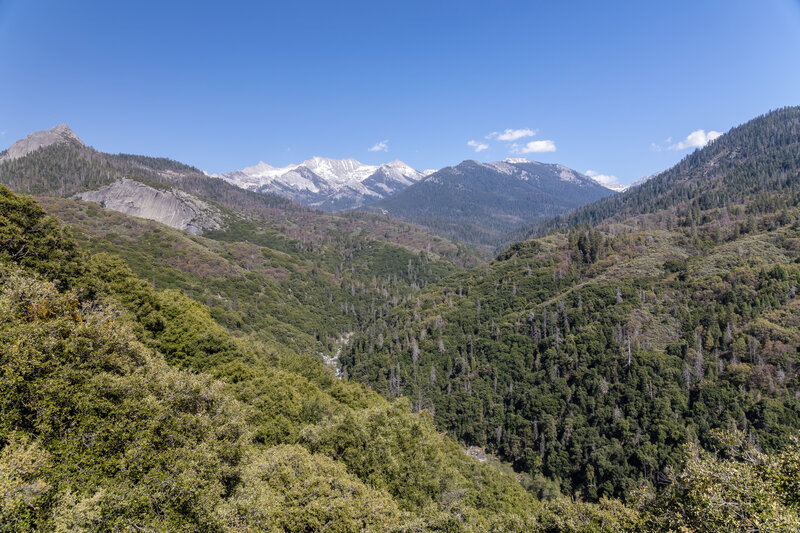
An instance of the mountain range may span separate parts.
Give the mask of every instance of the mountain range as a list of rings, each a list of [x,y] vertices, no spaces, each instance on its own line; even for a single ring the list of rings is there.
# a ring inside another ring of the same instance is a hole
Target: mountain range
[[[488,261],[471,246],[429,234],[416,225],[364,211],[325,213],[274,194],[246,190],[171,159],[97,152],[64,127],[33,134],[0,154],[0,182],[29,197],[0,186],[0,360],[0,445],[0,530],[431,531],[793,531],[800,527],[798,432],[800,428],[800,208],[800,108],[783,108],[738,126],[660,175],[619,194],[596,189],[579,174],[563,167],[518,160],[488,163],[469,161],[434,173],[384,201],[414,191],[453,190],[458,202],[490,217],[477,202],[556,201],[588,190],[606,196],[571,211],[516,227],[526,236]],[[488,186],[514,192],[498,198]]]
[[[277,168],[263,162],[233,172],[209,175],[193,167],[172,161],[122,154],[105,154],[89,149],[67,125],[60,125],[52,129],[36,132],[17,142],[0,154],[0,165],[7,170],[8,182],[15,189],[35,193],[47,191],[37,188],[44,176],[32,174],[21,180],[17,161],[25,156],[39,157],[37,151],[50,147],[58,151],[80,150],[92,164],[81,170],[85,175],[73,175],[64,168],[51,168],[50,187],[58,180],[60,196],[74,194],[128,214],[154,219],[180,229],[200,233],[206,228],[220,228],[220,215],[214,208],[186,188],[220,180],[237,188],[267,196],[271,203],[282,197],[304,206],[331,212],[359,208],[420,225],[435,234],[469,243],[488,253],[508,242],[523,228],[535,221],[556,215],[614,193],[585,175],[561,165],[543,164],[517,157],[490,163],[465,161],[453,167],[420,172],[398,160],[377,166],[364,164],[354,159],[335,159],[316,157],[300,163]],[[179,194],[171,187],[159,187],[157,183],[173,185],[180,182],[184,188]],[[127,179],[133,174],[140,174],[146,181]],[[114,180],[103,165],[116,169]],[[63,165],[63,159],[55,159],[55,165]]]
[[[534,221],[557,215],[616,192],[600,184],[588,176],[560,165],[538,163],[522,158],[514,158],[488,163],[465,161],[456,166],[420,172],[398,160],[378,166],[365,165],[354,159],[339,160],[315,157],[302,163],[276,168],[263,162],[237,171],[213,175],[248,190],[277,194],[308,206],[328,211],[335,211],[359,208],[422,225],[435,234],[458,239],[489,251],[511,239],[515,231]]]
[[[341,160],[319,157],[315,157],[301,163],[278,168],[263,162],[236,171],[214,175],[244,189],[281,195],[304,205],[328,211],[337,211],[356,208],[387,197],[417,182],[426,175],[397,160],[379,166],[367,165],[351,158]]]

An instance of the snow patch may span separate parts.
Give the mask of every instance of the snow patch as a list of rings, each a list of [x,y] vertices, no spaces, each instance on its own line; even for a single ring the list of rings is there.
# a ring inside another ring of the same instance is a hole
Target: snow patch
[[[422,179],[424,175],[403,162],[396,160],[377,166],[364,164],[352,158],[338,160],[316,156],[301,163],[288,165],[283,167],[274,167],[262,161],[255,165],[231,172],[213,175],[236,186],[253,191],[278,194],[313,207],[334,206],[338,209],[354,208],[364,204],[365,198],[382,199],[411,185]],[[335,205],[329,202],[336,200]]]

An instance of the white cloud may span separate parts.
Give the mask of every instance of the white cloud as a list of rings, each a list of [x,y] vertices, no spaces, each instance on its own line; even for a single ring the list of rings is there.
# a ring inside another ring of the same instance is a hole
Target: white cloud
[[[489,144],[481,143],[475,140],[471,140],[467,142],[467,145],[473,148],[474,148],[475,152],[480,152],[489,148]]]
[[[690,148],[701,148],[705,146],[710,142],[716,139],[722,135],[723,133],[711,130],[707,133],[702,129],[691,132],[686,138],[686,139],[675,144],[669,146],[669,150],[682,150]]]
[[[618,190],[623,189],[625,186],[621,184],[616,176],[602,174],[593,170],[586,170],[584,174],[591,178],[595,181],[606,187],[611,189]]]
[[[373,147],[372,147],[368,149],[368,151],[373,152],[380,152],[378,151],[388,152],[389,148],[388,147],[388,139],[377,142]]]
[[[540,141],[531,141],[524,145],[512,144],[510,148],[510,152],[517,154],[537,153],[544,152],[552,152],[556,151],[556,146],[553,140],[542,140]]]
[[[537,131],[526,128],[524,129],[505,129],[502,133],[494,132],[485,138],[496,138],[497,140],[511,142],[526,137],[531,137],[537,134]]]

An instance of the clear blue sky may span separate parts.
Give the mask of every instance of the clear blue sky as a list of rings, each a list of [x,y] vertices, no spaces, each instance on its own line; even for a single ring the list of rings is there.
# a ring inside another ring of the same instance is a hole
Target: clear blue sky
[[[279,166],[318,155],[377,163],[399,158],[420,169],[447,166],[468,158],[486,161],[506,158],[535,140],[531,148],[556,151],[527,153],[525,157],[615,176],[623,183],[671,166],[692,149],[677,149],[694,130],[723,131],[776,107],[800,104],[800,4],[799,0],[626,2],[441,1],[199,2],[0,0],[0,148],[31,132],[66,122],[89,144],[102,151],[167,156],[215,173],[264,161]],[[508,141],[485,137],[508,129],[533,130],[537,134]],[[383,140],[389,151],[368,151]]]

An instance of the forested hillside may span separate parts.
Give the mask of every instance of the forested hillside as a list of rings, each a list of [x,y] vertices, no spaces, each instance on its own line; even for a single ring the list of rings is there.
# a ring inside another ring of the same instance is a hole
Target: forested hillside
[[[0,394],[0,530],[7,531],[360,531],[437,531],[588,530],[621,530],[637,521],[636,512],[609,501],[598,507],[559,501],[540,504],[510,474],[470,458],[452,440],[436,432],[428,416],[412,414],[406,401],[387,402],[359,385],[336,379],[315,357],[297,352],[271,350],[256,339],[236,338],[214,321],[208,308],[173,289],[156,291],[110,254],[87,255],[81,251],[68,230],[49,217],[28,197],[16,196],[0,186]]]
[[[464,267],[480,263],[476,250],[429,234],[413,226],[366,213],[336,215],[313,211],[276,196],[247,192],[172,160],[139,156],[102,154],[75,142],[50,145],[0,165],[0,181],[18,190],[39,194],[46,209],[74,227],[76,237],[83,247],[94,252],[106,251],[123,258],[136,273],[159,288],[180,289],[194,299],[209,306],[215,319],[231,330],[245,334],[256,334],[264,341],[294,350],[332,354],[359,324],[384,314],[424,286]],[[123,177],[161,189],[191,194],[214,209],[222,227],[193,236],[152,222],[104,210],[94,204],[56,196],[66,196],[115,182]]]
[[[789,108],[761,117],[732,131],[662,175],[633,190],[599,201],[551,224],[570,228],[514,245],[489,264],[445,279],[360,332],[342,358],[348,373],[388,397],[408,396],[415,410],[433,412],[437,425],[466,443],[481,446],[514,464],[516,470],[552,480],[562,492],[593,500],[606,496],[628,497],[639,486],[663,487],[681,462],[685,445],[712,446],[714,430],[741,431],[751,444],[770,454],[791,446],[800,426],[800,301],[795,297],[800,281],[800,217],[797,194],[800,179],[800,108]],[[581,222],[603,222],[591,228]]]

